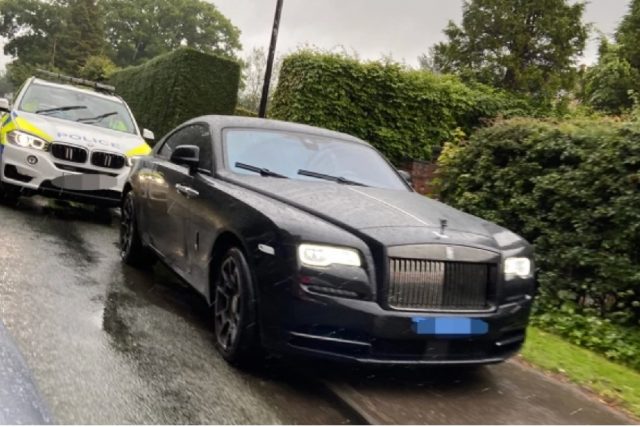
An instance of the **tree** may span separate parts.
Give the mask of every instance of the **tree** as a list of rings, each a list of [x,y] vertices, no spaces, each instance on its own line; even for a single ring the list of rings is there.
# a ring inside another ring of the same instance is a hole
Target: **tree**
[[[111,59],[103,55],[98,55],[87,58],[83,67],[78,71],[78,76],[86,79],[99,82],[107,80],[110,76],[120,69],[111,61]]]
[[[510,91],[543,99],[553,98],[561,89],[571,89],[576,77],[575,62],[583,52],[588,34],[588,25],[583,24],[582,19],[585,7],[584,3],[575,3],[564,0],[465,0],[463,7],[463,19],[461,28],[450,21],[444,32],[449,41],[436,44],[433,49],[433,69],[457,74],[468,80],[474,80]]]
[[[24,79],[33,73],[33,69],[40,67],[72,74],[77,73],[88,57],[102,53],[105,43],[103,26],[99,11],[95,0],[57,0],[51,1],[29,0],[0,0],[0,35],[9,40],[4,49],[5,53],[17,59],[8,66],[9,77],[16,84],[20,84]]]
[[[621,57],[625,59],[630,65],[636,69],[640,70],[640,0],[632,0],[628,12],[623,19],[617,30],[615,37],[619,47]]]
[[[94,57],[108,58],[117,65],[124,66],[141,63],[148,59],[182,46],[188,46],[201,51],[233,56],[240,49],[239,30],[212,5],[202,0],[0,0],[0,36],[8,40],[3,52],[16,58],[7,68],[9,77],[14,84],[19,84],[39,67],[75,75],[80,73],[89,58]],[[90,68],[95,71],[95,60]]]
[[[0,98],[4,97],[5,95],[9,94],[13,91],[14,87],[13,85],[6,74],[7,73],[4,73],[0,75]]]
[[[640,72],[632,66],[626,59],[621,56],[619,46],[610,44],[607,39],[603,38],[599,49],[600,55],[598,63],[587,71],[585,75],[581,97],[584,102],[597,110],[612,114],[619,114],[630,109],[634,102],[632,94],[640,87]]]
[[[32,68],[37,66],[55,68],[58,57],[59,36],[64,25],[64,0],[55,0],[47,2],[36,0],[0,0],[0,35],[8,40],[4,47],[4,53],[17,58],[13,63],[7,66],[8,75],[10,80],[17,85],[21,83],[24,76],[30,74]]]
[[[104,26],[95,0],[70,0],[65,9],[66,22],[59,35],[60,42],[57,65],[63,71],[72,75],[76,75],[90,57],[103,54],[106,46]]]
[[[111,57],[118,66],[126,66],[139,63],[182,46],[187,46],[202,51],[234,57],[241,46],[239,39],[240,31],[212,4],[199,0],[110,0],[103,3],[107,39],[113,50]]]
[[[249,54],[243,59],[243,81],[238,103],[240,107],[253,112],[258,112],[264,82],[267,58],[267,53],[264,47],[259,48],[253,48]],[[274,70],[272,74],[271,83],[272,89],[269,94],[269,99],[273,96],[275,85],[278,79],[282,63],[282,57],[277,57],[274,64]]]

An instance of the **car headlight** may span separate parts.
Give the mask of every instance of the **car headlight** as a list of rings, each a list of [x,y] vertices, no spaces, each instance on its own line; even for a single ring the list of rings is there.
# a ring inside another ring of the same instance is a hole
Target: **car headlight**
[[[320,245],[305,244],[301,244],[298,249],[298,255],[301,263],[308,266],[319,267],[326,267],[333,264],[361,267],[361,260],[358,251],[351,249]]]
[[[519,257],[514,257],[512,258],[506,258],[504,266],[504,271],[505,275],[509,275],[521,277],[527,277],[531,276],[532,272],[532,263],[529,258]]]
[[[7,141],[11,144],[25,148],[31,148],[41,150],[47,150],[48,144],[44,139],[40,138],[28,133],[17,130],[8,132],[7,136]]]

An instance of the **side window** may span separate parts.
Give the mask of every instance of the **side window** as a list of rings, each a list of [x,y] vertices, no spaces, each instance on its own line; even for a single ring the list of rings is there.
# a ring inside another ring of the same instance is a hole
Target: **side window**
[[[204,124],[197,124],[190,127],[193,129],[188,144],[199,146],[200,152],[200,163],[199,168],[204,171],[213,172],[213,153],[212,144],[213,144],[210,131],[208,126]]]
[[[182,135],[186,129],[182,129],[169,136],[163,144],[161,148],[158,153],[158,157],[160,157],[164,159],[169,160],[173,151],[174,151],[177,146],[182,145],[181,140]]]
[[[181,145],[194,145],[200,148],[200,169],[211,172],[213,169],[213,157],[212,142],[210,132],[208,126],[204,124],[194,124],[181,129],[169,136],[159,151],[158,156],[164,159],[169,160],[174,149]]]

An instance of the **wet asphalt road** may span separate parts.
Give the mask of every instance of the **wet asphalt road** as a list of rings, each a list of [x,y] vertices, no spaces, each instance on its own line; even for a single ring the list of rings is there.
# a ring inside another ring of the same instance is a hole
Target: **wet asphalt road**
[[[201,300],[159,266],[152,272],[139,272],[121,264],[116,246],[118,237],[117,218],[109,225],[97,220],[93,211],[73,208],[50,208],[51,203],[43,199],[26,199],[17,208],[0,205],[0,317],[18,345],[57,423],[143,424],[292,423],[347,423],[351,421],[319,387],[290,372],[287,366],[266,367],[254,373],[243,373],[229,367],[215,352],[208,328],[207,311]]]
[[[0,317],[18,345],[56,422],[61,423],[220,424],[343,424],[363,422],[437,424],[527,423],[534,424],[619,424],[631,421],[571,387],[511,363],[476,370],[446,369],[365,369],[308,362],[303,364],[274,359],[252,372],[241,372],[228,366],[215,352],[206,308],[200,298],[159,265],[149,272],[140,272],[123,265],[118,258],[118,217],[100,218],[89,209],[58,205],[40,198],[22,200],[17,208],[0,205]],[[344,400],[337,399],[319,384],[324,383]],[[356,411],[345,406],[347,400]]]

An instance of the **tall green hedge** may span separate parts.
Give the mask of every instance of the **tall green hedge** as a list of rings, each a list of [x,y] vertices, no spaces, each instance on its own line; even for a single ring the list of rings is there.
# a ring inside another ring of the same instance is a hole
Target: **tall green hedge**
[[[535,245],[540,287],[539,310],[548,313],[578,314],[608,319],[616,323],[637,327],[640,323],[640,125],[615,121],[610,119],[576,120],[560,123],[516,118],[479,131],[466,143],[446,146],[440,158],[440,195],[443,200],[466,211],[501,224],[521,234]],[[592,337],[603,341],[607,337]]]
[[[364,63],[338,55],[302,51],[286,58],[283,63],[270,115],[274,118],[313,125],[352,134],[370,142],[394,162],[410,159],[430,160],[444,142],[454,140],[481,124],[483,120],[501,115],[508,116],[530,114],[531,110],[527,103],[483,85],[467,86],[455,77],[438,75],[428,72],[407,70],[396,64],[385,64],[378,62]]]
[[[235,111],[240,77],[240,66],[237,62],[223,57],[199,52],[191,49],[181,48],[171,53],[157,57],[140,66],[127,68],[114,74],[109,81],[116,86],[117,93],[124,98],[131,108],[140,126],[153,130],[159,138],[182,122],[201,115],[212,114],[233,115]]]

